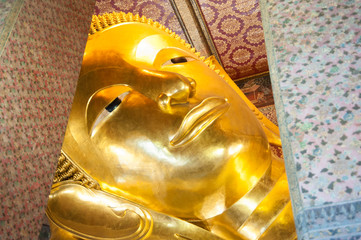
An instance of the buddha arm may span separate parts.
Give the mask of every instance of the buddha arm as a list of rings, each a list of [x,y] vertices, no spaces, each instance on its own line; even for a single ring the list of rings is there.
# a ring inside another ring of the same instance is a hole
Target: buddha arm
[[[52,230],[52,239],[156,239],[221,239],[208,231],[189,223],[179,219],[147,209],[122,198],[112,195],[100,190],[86,188],[78,184],[74,181],[67,181],[60,184],[54,185],[49,198],[47,209],[47,214],[51,224]]]

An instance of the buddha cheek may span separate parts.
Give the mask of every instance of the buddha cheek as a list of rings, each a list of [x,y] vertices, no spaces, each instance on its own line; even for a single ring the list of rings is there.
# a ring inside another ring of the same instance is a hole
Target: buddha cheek
[[[99,152],[101,161],[110,166],[113,169],[115,177],[124,179],[129,175],[129,182],[134,181],[131,177],[132,174],[140,176],[150,174],[153,172],[161,170],[160,165],[164,164],[168,161],[174,161],[174,156],[168,151],[170,135],[170,132],[174,132],[181,121],[180,117],[168,115],[160,112],[155,104],[147,104],[143,105],[140,104],[136,105],[125,105],[111,113],[93,134],[91,140]],[[160,177],[160,173],[155,175]]]

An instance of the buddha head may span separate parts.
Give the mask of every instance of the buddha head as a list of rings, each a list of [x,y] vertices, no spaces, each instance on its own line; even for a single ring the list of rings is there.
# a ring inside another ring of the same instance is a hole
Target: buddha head
[[[161,212],[185,219],[206,219],[220,214],[250,190],[268,170],[271,161],[268,142],[261,126],[251,110],[217,70],[174,33],[158,23],[146,18],[122,13],[114,13],[93,18],[91,30],[86,47],[81,71],[63,147],[64,153],[98,182],[103,190]]]

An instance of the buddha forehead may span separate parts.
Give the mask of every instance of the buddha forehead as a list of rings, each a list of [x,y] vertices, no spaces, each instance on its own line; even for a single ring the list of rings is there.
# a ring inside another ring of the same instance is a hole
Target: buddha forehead
[[[181,39],[176,35],[162,29],[149,24],[136,22],[128,22],[114,25],[94,34],[89,37],[85,53],[85,57],[92,54],[92,52],[107,52],[107,55],[103,55],[100,59],[104,60],[110,54],[117,54],[124,60],[131,64],[153,66],[161,64],[161,60],[181,56],[189,56],[196,57],[196,55],[190,51],[189,47],[190,45],[185,44],[185,41]],[[164,49],[167,51],[160,51]]]

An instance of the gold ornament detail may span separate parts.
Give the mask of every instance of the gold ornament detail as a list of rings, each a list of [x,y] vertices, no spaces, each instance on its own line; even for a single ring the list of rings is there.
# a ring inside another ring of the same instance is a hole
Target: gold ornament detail
[[[68,157],[62,152],[61,153],[59,157],[57,167],[53,181],[53,184],[59,183],[65,181],[69,181],[69,180],[78,182],[83,186],[92,189],[100,189],[99,184],[87,174],[80,168]]]

